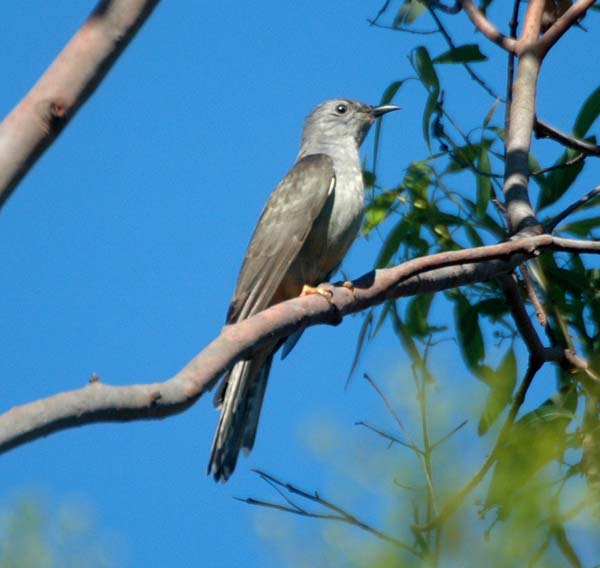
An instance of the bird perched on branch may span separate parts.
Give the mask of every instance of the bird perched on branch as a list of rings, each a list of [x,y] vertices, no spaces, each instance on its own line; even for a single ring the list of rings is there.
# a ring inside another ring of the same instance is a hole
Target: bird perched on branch
[[[313,287],[328,280],[341,263],[360,228],[364,207],[364,188],[359,156],[359,147],[377,117],[399,108],[393,105],[373,106],[349,99],[334,99],[326,101],[315,108],[305,121],[299,154],[294,165],[269,197],[255,229],[246,253],[227,315],[227,323],[232,324],[249,317],[279,302],[319,290]],[[216,480],[226,480],[234,470],[240,450],[250,451],[254,443],[261,409],[273,356],[283,342],[276,341],[236,364],[225,375],[215,398],[215,405],[222,410],[214,439],[208,469]]]

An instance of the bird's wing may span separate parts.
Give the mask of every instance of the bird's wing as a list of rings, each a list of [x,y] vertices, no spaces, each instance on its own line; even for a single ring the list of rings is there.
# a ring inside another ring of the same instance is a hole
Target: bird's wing
[[[314,222],[322,210],[335,185],[335,173],[331,158],[323,154],[313,154],[298,160],[272,194],[267,202],[252,236],[239,276],[237,286],[228,311],[227,322],[231,323],[248,317],[266,308],[269,304],[280,285],[289,267],[300,251]]]

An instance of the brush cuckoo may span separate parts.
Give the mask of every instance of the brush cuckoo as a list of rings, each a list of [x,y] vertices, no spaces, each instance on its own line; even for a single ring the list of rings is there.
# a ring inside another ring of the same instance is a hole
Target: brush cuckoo
[[[340,264],[359,231],[364,211],[364,188],[358,149],[376,118],[399,108],[393,105],[372,106],[350,99],[334,99],[325,101],[314,109],[305,121],[299,154],[293,166],[268,199],[248,246],[225,322],[232,324],[255,314],[276,303],[298,296],[307,284],[307,289],[327,281]],[[215,398],[215,404],[221,412],[213,443],[208,470],[216,480],[226,480],[234,470],[240,450],[250,451],[254,443],[262,404],[273,357],[282,341],[262,348],[249,359],[239,361],[225,375]]]

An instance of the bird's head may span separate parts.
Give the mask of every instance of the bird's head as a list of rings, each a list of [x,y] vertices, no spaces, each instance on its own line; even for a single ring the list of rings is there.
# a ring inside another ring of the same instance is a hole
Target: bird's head
[[[307,145],[329,143],[336,144],[351,140],[359,147],[366,136],[371,126],[378,117],[390,111],[398,110],[400,107],[393,105],[372,106],[355,100],[339,98],[327,100],[319,105],[310,113],[305,122],[301,145]]]

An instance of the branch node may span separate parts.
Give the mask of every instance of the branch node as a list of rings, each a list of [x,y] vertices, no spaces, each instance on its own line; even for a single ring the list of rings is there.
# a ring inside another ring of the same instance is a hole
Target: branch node
[[[88,384],[93,384],[102,382],[101,381],[100,376],[95,372],[92,372],[92,373],[88,381]]]

